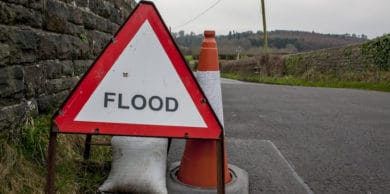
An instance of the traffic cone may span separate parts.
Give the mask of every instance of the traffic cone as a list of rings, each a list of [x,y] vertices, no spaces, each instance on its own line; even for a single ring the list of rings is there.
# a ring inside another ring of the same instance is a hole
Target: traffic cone
[[[192,139],[186,141],[185,150],[181,162],[179,171],[177,177],[182,183],[189,185],[200,187],[217,187],[217,140],[190,140]],[[204,34],[205,35],[200,52],[199,61],[196,74],[197,80],[209,101],[210,104],[222,125],[223,125],[223,115],[221,91],[220,77],[217,46],[215,39],[215,31],[205,31]],[[228,169],[226,154],[226,149],[224,149],[225,154],[224,163],[225,183],[229,183],[232,179]]]

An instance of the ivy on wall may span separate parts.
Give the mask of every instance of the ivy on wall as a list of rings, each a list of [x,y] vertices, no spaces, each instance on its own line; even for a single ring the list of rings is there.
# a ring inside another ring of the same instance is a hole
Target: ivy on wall
[[[390,69],[390,34],[387,34],[383,36],[367,42],[363,44],[362,54],[366,57],[367,60],[371,61],[382,71],[389,71]]]

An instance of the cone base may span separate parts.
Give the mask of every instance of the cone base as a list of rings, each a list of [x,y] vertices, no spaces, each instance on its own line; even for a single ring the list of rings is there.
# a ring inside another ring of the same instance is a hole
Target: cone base
[[[180,166],[180,162],[175,162],[169,165],[169,170],[167,174],[167,185],[168,193],[171,194],[213,194],[217,193],[217,187],[197,187],[185,184],[178,179],[177,176]],[[230,182],[225,185],[225,190],[227,194],[249,194],[249,181],[248,174],[245,170],[241,169],[235,165],[229,164],[229,172],[232,176]]]

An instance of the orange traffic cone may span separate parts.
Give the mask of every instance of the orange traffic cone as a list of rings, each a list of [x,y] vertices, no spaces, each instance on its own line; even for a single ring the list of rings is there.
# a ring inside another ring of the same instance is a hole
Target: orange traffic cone
[[[217,187],[217,140],[187,140],[184,153],[181,161],[180,168],[177,177],[180,181],[188,185],[203,187]],[[223,124],[222,102],[219,70],[218,53],[215,37],[215,31],[204,31],[205,39],[203,40],[199,58],[199,63],[197,69],[198,70],[196,75],[197,79],[219,120]],[[225,154],[224,163],[225,183],[231,182],[231,177],[228,168],[226,154]]]

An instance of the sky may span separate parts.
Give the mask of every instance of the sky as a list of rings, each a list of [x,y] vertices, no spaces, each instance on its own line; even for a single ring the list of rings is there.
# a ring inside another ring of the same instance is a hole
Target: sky
[[[324,33],[339,34],[354,33],[358,35],[365,34],[370,38],[374,38],[390,32],[390,0],[265,0],[267,27],[268,31],[277,30],[294,30]],[[152,0],[155,4],[167,26],[171,28],[174,33],[183,30],[187,33],[192,32],[199,34],[206,30],[215,30],[217,34],[227,34],[231,31],[241,32],[250,30],[255,32],[262,29],[261,7],[260,0]]]

